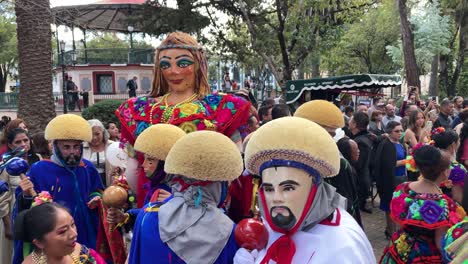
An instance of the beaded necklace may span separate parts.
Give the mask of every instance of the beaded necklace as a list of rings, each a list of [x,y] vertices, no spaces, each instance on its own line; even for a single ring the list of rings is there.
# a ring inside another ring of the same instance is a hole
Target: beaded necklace
[[[439,186],[433,181],[429,180],[425,178],[422,178],[422,180],[428,183],[429,183],[435,187],[438,192],[438,194],[442,194],[443,193]]]
[[[163,101],[164,103],[165,109],[164,109],[161,120],[161,123],[167,123],[171,117],[175,108],[186,103],[189,103],[196,99],[199,95],[195,93],[186,99],[172,106],[169,106],[167,99],[170,95],[170,93],[168,93],[162,97],[161,100],[153,105],[150,111],[150,125],[154,124],[153,123],[153,112],[156,106],[159,106]]]
[[[32,259],[34,264],[46,264],[48,263],[46,255],[43,253],[42,252],[40,256],[36,251],[32,251],[34,252],[31,254]],[[73,264],[81,264],[80,258],[72,253],[72,254],[67,255],[70,256],[72,258]]]

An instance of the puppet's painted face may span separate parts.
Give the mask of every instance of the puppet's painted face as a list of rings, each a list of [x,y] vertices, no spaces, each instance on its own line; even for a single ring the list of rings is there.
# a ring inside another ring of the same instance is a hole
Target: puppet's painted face
[[[145,154],[145,158],[143,163],[142,166],[146,176],[150,178],[153,176],[159,162],[159,160],[155,158]]]
[[[168,49],[162,50],[159,54],[159,65],[162,71],[163,77],[167,82],[169,86],[170,91],[176,93],[185,92],[188,90],[195,90],[195,60],[192,54],[188,50],[182,49]]]
[[[262,189],[264,193],[266,204],[266,210],[270,213],[273,224],[282,229],[289,230],[293,228],[300,219],[307,202],[313,183],[312,178],[308,173],[303,170],[291,167],[273,167],[265,169],[262,173]]]

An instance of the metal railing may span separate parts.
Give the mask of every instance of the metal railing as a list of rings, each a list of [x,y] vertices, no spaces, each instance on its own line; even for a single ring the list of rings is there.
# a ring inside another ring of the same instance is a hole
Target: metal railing
[[[138,49],[116,48],[100,48],[98,49],[76,49],[76,60],[74,63],[72,60],[72,55],[73,51],[72,50],[64,52],[64,65],[83,64],[154,64],[154,48],[146,49]],[[55,66],[60,66],[60,53],[58,57],[56,51],[54,54],[54,62]]]
[[[18,109],[18,103],[19,93],[15,92],[10,93],[0,93],[0,110],[14,110]],[[89,95],[88,99],[89,101],[89,106],[90,106],[97,102],[104,100],[121,100],[123,101],[129,99],[128,93],[120,93],[118,94],[97,94]],[[55,108],[58,112],[63,110],[63,93],[54,92],[53,95]],[[84,104],[82,96],[79,96],[80,102],[82,109]],[[137,96],[147,95],[147,93],[143,92],[138,92]],[[77,108],[74,109],[77,110]]]

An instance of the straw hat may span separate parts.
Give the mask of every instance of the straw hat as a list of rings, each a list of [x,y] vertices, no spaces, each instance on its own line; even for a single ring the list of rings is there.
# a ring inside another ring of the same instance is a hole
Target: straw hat
[[[203,181],[228,181],[233,180],[240,176],[243,170],[243,163],[241,155],[236,145],[227,137],[219,132],[206,131],[198,131],[188,134],[177,141],[169,152],[165,162],[165,173],[181,175],[186,177]]]
[[[92,131],[91,127],[85,119],[80,116],[72,114],[63,114],[56,117],[50,121],[46,127],[45,132],[45,140],[78,140],[88,142],[92,141]]]
[[[168,124],[156,124],[144,130],[137,138],[134,145],[134,149],[138,151],[146,154],[159,160],[165,160],[170,150],[177,140],[178,140],[187,134],[180,128],[176,126]]]
[[[307,119],[327,128],[336,129],[341,128],[345,126],[344,119],[343,115],[339,108],[332,103],[325,100],[313,100],[303,104],[298,108],[294,114],[295,117],[299,117]]]
[[[283,117],[269,122],[257,129],[247,145],[245,152],[245,160],[247,169],[252,173],[256,175],[261,175],[262,171],[267,168],[277,166],[283,166],[294,167],[306,170],[310,173],[324,178],[334,176],[339,173],[340,163],[340,158],[338,149],[334,141],[324,128],[313,122],[302,118],[292,117]]]

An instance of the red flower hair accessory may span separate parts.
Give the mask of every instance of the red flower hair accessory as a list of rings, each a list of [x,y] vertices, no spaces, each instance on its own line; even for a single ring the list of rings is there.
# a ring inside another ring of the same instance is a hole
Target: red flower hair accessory
[[[440,134],[445,132],[445,128],[443,127],[438,127],[436,128],[431,131],[431,135],[435,135]]]

